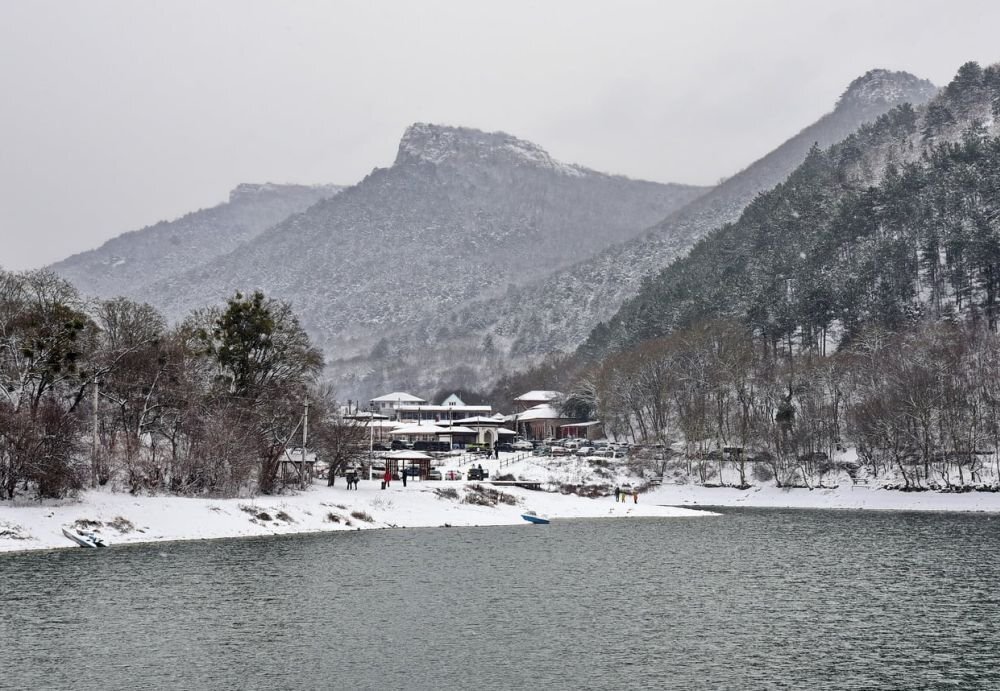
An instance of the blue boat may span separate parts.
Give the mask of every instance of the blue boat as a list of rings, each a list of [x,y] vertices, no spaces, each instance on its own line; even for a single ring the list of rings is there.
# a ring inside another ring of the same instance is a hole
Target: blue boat
[[[527,521],[531,523],[538,524],[548,524],[550,523],[549,519],[539,516],[532,512],[522,514],[522,518]]]

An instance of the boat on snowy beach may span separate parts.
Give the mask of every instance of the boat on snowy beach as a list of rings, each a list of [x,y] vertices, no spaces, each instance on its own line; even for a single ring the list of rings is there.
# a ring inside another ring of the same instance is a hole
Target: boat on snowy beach
[[[86,548],[92,548],[105,547],[106,545],[102,537],[93,532],[70,527],[63,527],[62,531],[65,536],[76,543],[80,546]]]
[[[549,519],[538,515],[533,512],[527,512],[529,513],[522,514],[522,518],[527,521],[531,523],[538,524],[548,524],[550,523]]]

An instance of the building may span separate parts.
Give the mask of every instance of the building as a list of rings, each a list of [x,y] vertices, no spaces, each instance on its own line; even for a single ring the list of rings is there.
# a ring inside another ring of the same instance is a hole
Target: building
[[[371,404],[378,412],[402,423],[441,422],[456,422],[463,418],[478,416],[489,416],[492,412],[492,407],[488,405],[466,405],[456,393],[449,396],[440,404],[434,406],[425,400],[404,392],[395,392],[371,400]]]
[[[578,421],[564,415],[552,405],[546,404],[540,404],[508,417],[508,421],[514,426],[518,433],[527,438],[532,439],[559,438],[567,434],[561,430],[563,426]]]

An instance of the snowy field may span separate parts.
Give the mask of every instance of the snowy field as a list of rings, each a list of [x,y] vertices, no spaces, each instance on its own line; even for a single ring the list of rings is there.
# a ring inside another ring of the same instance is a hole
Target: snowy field
[[[522,457],[502,453],[500,459],[477,459],[493,479],[502,474],[542,483],[543,491],[465,481],[410,481],[405,489],[398,480],[382,491],[379,480],[361,480],[359,491],[348,491],[342,478],[331,488],[318,479],[307,491],[251,498],[216,499],[167,496],[136,496],[104,490],[85,492],[79,499],[54,502],[0,502],[0,552],[70,547],[74,545],[62,533],[62,527],[76,524],[96,530],[111,544],[381,528],[504,525],[522,524],[530,528],[520,515],[532,511],[552,519],[615,517],[694,517],[715,515],[698,507],[747,507],[1000,512],[1000,494],[984,492],[952,493],[899,491],[843,485],[835,489],[784,489],[766,485],[743,490],[686,484],[656,486],[621,504],[611,496],[588,498],[554,491],[563,485],[639,486],[640,482],[623,467],[599,467],[579,458]],[[441,468],[466,472],[470,466],[452,463]]]

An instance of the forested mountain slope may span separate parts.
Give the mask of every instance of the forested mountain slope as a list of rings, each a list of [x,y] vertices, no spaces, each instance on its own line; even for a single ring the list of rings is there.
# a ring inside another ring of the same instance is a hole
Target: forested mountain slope
[[[268,228],[326,198],[333,196],[342,188],[334,185],[284,185],[268,184],[241,184],[230,192],[228,201],[211,208],[193,212],[173,221],[166,221],[115,237],[96,249],[74,255],[51,266],[54,271],[72,282],[85,294],[101,297],[124,295],[134,296],[146,286],[160,279],[177,274],[231,251],[240,244],[255,237]]]
[[[895,329],[926,316],[983,319],[995,328],[1000,287],[1000,117],[1000,66],[983,69],[973,62],[962,67],[954,81],[924,107],[900,106],[828,150],[812,149],[804,163],[781,185],[757,198],[737,221],[707,235],[689,254],[665,269],[607,323],[597,327],[579,351],[591,359],[624,349],[702,321],[722,318],[739,321],[767,340],[820,350],[847,341],[864,325],[873,323]]]
[[[442,313],[553,271],[627,239],[706,191],[703,187],[653,183],[609,175],[554,160],[538,146],[503,133],[485,133],[473,129],[415,124],[402,136],[394,166],[374,171],[358,184],[285,221],[225,255],[185,273],[169,277],[140,291],[136,296],[163,309],[170,318],[179,318],[195,307],[222,300],[235,291],[260,288],[270,296],[291,302],[309,331],[331,356],[369,352],[374,344],[394,328],[416,330]]]
[[[669,216],[635,239],[611,247],[580,263],[522,286],[513,287],[500,298],[472,303],[452,313],[442,313],[419,328],[392,333],[371,357],[333,362],[330,373],[348,388],[363,393],[405,384],[416,390],[433,389],[438,381],[461,387],[487,386],[504,372],[532,364],[548,353],[574,350],[600,321],[611,318],[626,299],[637,294],[643,280],[656,274],[706,233],[736,218],[754,197],[784,180],[805,158],[812,145],[832,145],[900,103],[925,103],[937,90],[931,83],[906,73],[873,70],[853,81],[838,101],[834,110],[753,164]]]

